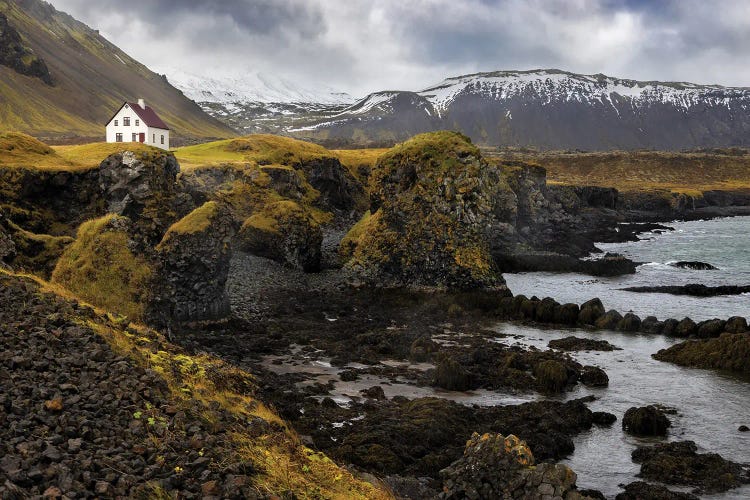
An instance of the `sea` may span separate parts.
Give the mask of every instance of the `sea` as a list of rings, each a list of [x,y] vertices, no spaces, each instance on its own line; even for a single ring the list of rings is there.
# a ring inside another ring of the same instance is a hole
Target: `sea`
[[[619,253],[639,263],[635,274],[613,277],[594,277],[580,274],[539,272],[504,274],[507,284],[514,294],[535,295],[540,298],[551,297],[562,303],[571,302],[580,304],[594,297],[600,298],[607,310],[614,309],[621,313],[632,312],[641,317],[654,316],[660,319],[689,317],[696,321],[715,318],[726,319],[732,316],[750,317],[750,294],[703,298],[656,293],[638,293],[621,290],[626,287],[643,286],[678,285],[697,283],[709,286],[732,285],[750,285],[750,216],[708,220],[678,221],[666,224],[675,230],[648,232],[641,235],[639,241],[622,243],[602,243],[597,245],[602,251]],[[712,264],[717,270],[697,270],[680,268],[670,265],[679,261],[698,261]]]

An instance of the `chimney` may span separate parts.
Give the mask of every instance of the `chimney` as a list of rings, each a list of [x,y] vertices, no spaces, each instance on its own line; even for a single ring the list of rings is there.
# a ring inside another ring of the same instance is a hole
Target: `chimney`
[[[138,98],[138,104],[141,108],[145,109],[145,103],[144,99],[140,98],[139,100]]]

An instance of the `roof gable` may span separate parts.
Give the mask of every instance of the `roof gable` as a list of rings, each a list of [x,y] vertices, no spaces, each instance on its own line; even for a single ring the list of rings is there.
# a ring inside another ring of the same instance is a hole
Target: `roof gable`
[[[162,120],[151,107],[147,106],[143,109],[138,103],[130,102],[125,102],[114,114],[107,123],[108,126],[115,117],[126,105],[133,110],[136,114],[143,122],[147,126],[166,130],[170,130],[163,120]]]

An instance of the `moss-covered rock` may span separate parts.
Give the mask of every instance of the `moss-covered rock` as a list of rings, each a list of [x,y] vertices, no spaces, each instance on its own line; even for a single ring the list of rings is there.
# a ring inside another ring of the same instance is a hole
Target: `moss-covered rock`
[[[357,241],[350,266],[367,279],[379,283],[458,289],[504,286],[504,282],[493,261],[486,231],[493,221],[493,208],[498,194],[509,190],[498,169],[487,165],[476,148],[465,136],[451,132],[437,132],[417,136],[393,148],[379,159],[370,176],[371,209],[372,215],[349,241]]]
[[[538,363],[534,366],[533,371],[539,390],[543,392],[552,393],[562,392],[568,384],[569,380],[569,375],[565,365],[558,361],[552,360],[546,360]]]
[[[582,304],[580,308],[580,313],[578,318],[579,322],[585,325],[594,325],[599,318],[605,314],[605,309],[600,299],[598,298],[594,298]]]
[[[717,338],[702,340],[689,340],[661,350],[652,356],[656,359],[674,363],[682,366],[726,370],[742,373],[750,374],[750,334],[744,333],[735,334],[725,333]]]
[[[320,269],[322,233],[319,225],[307,211],[294,201],[287,200],[271,203],[245,220],[235,240],[239,250],[275,260],[288,266],[306,271],[314,271]]]
[[[471,385],[470,377],[462,365],[452,358],[448,357],[443,357],[436,367],[433,384],[446,390],[459,391],[465,391],[469,389]]]
[[[156,248],[157,264],[153,286],[154,295],[147,312],[149,322],[158,325],[168,325],[175,321],[188,321],[222,319],[229,313],[229,301],[225,288],[231,256],[231,241],[237,229],[228,208],[211,200],[196,209],[170,227]]]
[[[622,429],[631,434],[642,436],[665,436],[671,423],[663,411],[652,405],[642,407],[632,407],[628,409],[624,415],[622,422]]]
[[[618,311],[614,310],[610,310],[600,317],[595,321],[595,326],[600,329],[605,329],[614,330],[620,323],[623,319],[623,317]]]
[[[132,222],[127,218],[111,214],[85,223],[79,229],[75,241],[67,247],[60,258],[52,274],[52,281],[62,285],[83,299],[110,311],[125,315],[134,320],[142,320],[144,315],[144,305],[150,298],[150,284],[153,277],[153,269],[151,263],[140,255],[132,251]]]

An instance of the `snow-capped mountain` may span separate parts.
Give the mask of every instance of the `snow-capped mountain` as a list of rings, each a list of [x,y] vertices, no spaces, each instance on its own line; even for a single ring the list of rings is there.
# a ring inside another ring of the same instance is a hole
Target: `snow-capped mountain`
[[[279,77],[255,72],[248,72],[237,76],[217,77],[206,77],[176,69],[167,71],[167,77],[171,84],[178,88],[188,97],[198,103],[237,104],[243,103],[310,104],[308,103],[333,105],[352,104],[356,100],[347,94],[328,87],[307,87]]]
[[[556,70],[534,70],[481,73],[450,78],[418,92],[382,92],[371,95],[326,119],[296,127],[291,132],[303,137],[341,141],[380,142],[385,137],[402,140],[418,132],[441,129],[457,129],[469,135],[476,143],[492,146],[529,146],[545,149],[584,149],[591,150],[652,148],[657,149],[680,149],[706,147],[750,146],[750,89],[676,82],[646,82],[614,78],[603,75],[582,75]]]
[[[403,140],[417,133],[441,129],[455,129],[469,135],[476,143],[489,146],[528,146],[544,149],[577,149],[594,150],[651,148],[676,150],[703,147],[750,146],[750,89],[678,82],[648,82],[615,78],[602,75],[583,75],[557,70],[533,70],[480,73],[449,78],[420,91],[387,91],[373,93],[360,100],[326,87],[307,87],[281,79],[250,73],[234,78],[205,78],[177,71],[168,74],[169,80],[206,111],[237,129],[247,132],[284,133],[332,144],[381,144]]]

